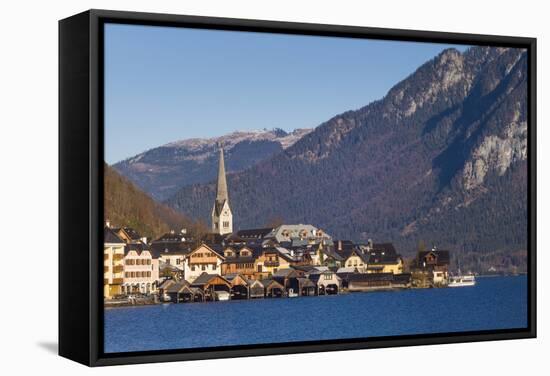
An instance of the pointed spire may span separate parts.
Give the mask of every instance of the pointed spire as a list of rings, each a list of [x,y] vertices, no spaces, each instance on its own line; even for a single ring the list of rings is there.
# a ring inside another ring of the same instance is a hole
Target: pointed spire
[[[217,183],[217,192],[216,201],[221,202],[228,201],[228,193],[226,177],[225,168],[223,148],[221,144],[219,144],[220,152],[219,159],[219,163]]]

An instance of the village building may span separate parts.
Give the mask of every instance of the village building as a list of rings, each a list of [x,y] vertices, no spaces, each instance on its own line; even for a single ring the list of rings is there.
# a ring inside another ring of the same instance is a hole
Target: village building
[[[117,234],[108,227],[105,227],[103,240],[104,242],[104,278],[103,287],[104,297],[107,299],[111,299],[116,296],[122,294],[124,266],[123,262],[126,244]]]
[[[230,292],[231,296],[231,300],[249,299],[249,289],[250,285],[248,280],[243,276],[239,274],[234,273],[225,275],[223,277],[231,283],[231,288]]]
[[[230,282],[225,278],[220,275],[214,274],[209,274],[205,272],[194,279],[194,281],[189,285],[193,288],[198,288],[204,292],[204,301],[211,301],[218,300],[218,293],[222,293],[228,296],[230,295],[232,286]]]
[[[268,279],[280,269],[285,269],[290,267],[291,263],[295,261],[290,255],[290,254],[277,247],[271,247],[260,250],[262,251],[255,260],[255,271],[254,275],[255,279]]]
[[[390,273],[357,273],[351,274],[348,278],[348,291],[353,292],[358,291],[362,291],[383,290],[392,288],[394,274]]]
[[[187,282],[182,280],[174,283],[167,287],[165,294],[169,299],[170,302],[175,303],[187,303],[200,302],[204,301],[205,293],[199,288],[193,287]]]
[[[306,224],[284,224],[275,228],[269,233],[265,237],[266,240],[273,240],[282,245],[287,245],[291,247],[296,247],[308,244],[317,244],[321,242],[328,244],[332,243],[332,238],[322,230],[312,225]]]
[[[318,295],[335,295],[339,293],[342,287],[342,280],[334,271],[328,270],[321,271],[317,270],[309,274],[308,277],[317,287]]]
[[[231,209],[229,205],[228,189],[227,185],[225,169],[223,148],[220,146],[219,155],[219,160],[217,184],[217,192],[211,215],[211,226],[212,232],[221,235],[233,233],[233,217]]]
[[[248,279],[255,279],[255,258],[253,249],[248,247],[243,247],[239,249],[235,249],[231,247],[227,247],[224,252],[225,259],[221,265],[221,271],[222,275],[235,274],[239,274]]]
[[[341,267],[345,260],[343,256],[338,253],[331,247],[324,246],[321,242],[312,256],[312,265],[324,266],[337,269]]]
[[[344,260],[343,266],[347,268],[353,268],[356,272],[361,273],[366,273],[367,271],[369,255],[364,253],[359,249],[359,248],[355,247],[350,250],[345,250],[340,254]]]
[[[259,280],[248,280],[249,290],[249,299],[265,298],[265,288],[261,281]]]
[[[427,273],[433,285],[444,285],[448,284],[449,274],[448,272],[450,260],[450,254],[448,250],[438,250],[435,246],[432,250],[426,251],[418,252],[416,261],[415,270],[416,272]]]
[[[147,244],[138,241],[127,244],[124,259],[124,273],[122,291],[123,294],[136,294],[134,293],[149,294],[156,291],[159,278],[159,260],[153,257]]]
[[[386,273],[399,274],[403,273],[403,259],[396,251],[392,243],[383,243],[379,244],[372,244],[367,251],[369,256],[367,268],[367,273]]]
[[[266,279],[261,281],[264,287],[265,291],[265,297],[268,298],[280,298],[285,296],[286,295],[286,291],[283,285],[272,279]]]
[[[184,270],[184,263],[185,257],[192,249],[192,242],[188,241],[185,231],[177,232],[173,230],[164,234],[157,239],[151,242],[150,249],[153,257],[159,259],[160,264],[167,264],[182,271]]]
[[[188,282],[193,283],[197,277],[204,273],[211,275],[221,275],[222,271],[221,265],[225,259],[220,249],[214,249],[216,247],[203,244],[198,247],[186,255],[184,262],[184,277]]]

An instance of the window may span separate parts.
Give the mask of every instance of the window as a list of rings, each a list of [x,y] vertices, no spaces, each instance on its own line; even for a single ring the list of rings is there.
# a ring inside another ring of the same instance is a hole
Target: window
[[[206,270],[206,266],[204,265],[202,265],[201,268],[202,271],[205,271]]]
[[[181,260],[180,259],[176,259],[176,263],[178,266],[181,262]]]
[[[218,229],[219,227],[218,222],[215,222],[214,225],[215,225],[215,229]]]
[[[212,268],[212,270],[216,270],[217,269],[217,265],[213,265]]]
[[[193,271],[197,270],[196,269],[194,265],[192,266],[191,267],[192,272]]]
[[[229,226],[229,221],[224,221],[223,223],[223,227],[226,228],[230,227]]]

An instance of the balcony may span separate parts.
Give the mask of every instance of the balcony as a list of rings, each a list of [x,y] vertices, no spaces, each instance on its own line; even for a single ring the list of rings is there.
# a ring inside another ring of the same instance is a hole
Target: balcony
[[[109,272],[109,268],[110,270],[109,266],[105,265],[104,268],[104,273],[105,273]]]
[[[122,284],[123,282],[123,278],[113,278],[112,282],[113,280],[112,284]]]
[[[278,267],[280,265],[279,261],[265,261],[264,264],[264,266],[269,267]]]
[[[115,261],[119,261],[123,260],[124,256],[123,254],[114,254],[113,256],[113,260]]]
[[[123,272],[123,265],[117,265],[113,267],[113,272],[115,273],[119,273]]]

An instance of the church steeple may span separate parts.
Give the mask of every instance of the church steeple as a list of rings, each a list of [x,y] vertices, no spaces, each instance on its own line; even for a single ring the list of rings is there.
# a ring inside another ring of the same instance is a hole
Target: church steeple
[[[220,144],[219,155],[219,159],[217,183],[217,190],[216,197],[212,211],[212,232],[222,235],[233,232],[232,225],[232,213],[229,205],[228,190],[225,169],[224,154],[222,146]]]
[[[224,156],[223,147],[220,146],[219,153],[219,164],[218,169],[217,186],[217,190],[216,201],[219,202],[228,201],[228,194],[226,176],[225,169]]]

